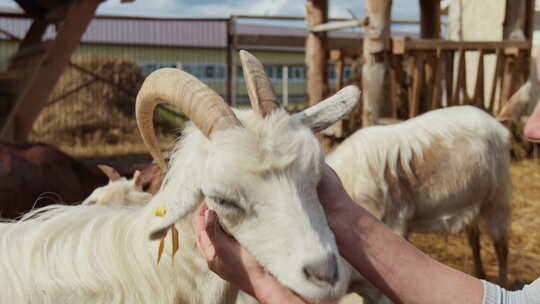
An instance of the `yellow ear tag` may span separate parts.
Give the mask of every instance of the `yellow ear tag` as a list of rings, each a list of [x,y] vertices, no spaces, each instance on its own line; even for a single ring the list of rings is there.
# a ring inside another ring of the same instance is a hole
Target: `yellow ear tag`
[[[159,207],[155,209],[154,214],[156,216],[162,217],[166,215],[166,208],[164,207]]]
[[[175,255],[179,248],[179,243],[178,232],[174,225],[172,227],[172,263],[174,266],[174,259]]]
[[[174,257],[176,253],[179,249],[179,244],[178,231],[175,227],[174,224],[171,228],[172,232],[172,263],[174,266]],[[162,240],[161,238],[158,249],[157,262],[159,264],[164,251],[164,240],[166,236],[165,234],[165,236]],[[164,207],[159,207],[154,210],[154,215],[157,216],[162,217],[166,215],[166,208]]]
[[[164,239],[166,236],[162,239],[161,239],[159,244],[157,258],[157,264],[159,264],[160,260],[164,250]],[[166,211],[165,207],[159,207],[155,209],[154,214],[156,216],[162,217],[165,216],[166,212]]]
[[[164,250],[164,239],[161,239],[159,244],[158,251],[157,260],[157,264],[159,264],[160,260]]]

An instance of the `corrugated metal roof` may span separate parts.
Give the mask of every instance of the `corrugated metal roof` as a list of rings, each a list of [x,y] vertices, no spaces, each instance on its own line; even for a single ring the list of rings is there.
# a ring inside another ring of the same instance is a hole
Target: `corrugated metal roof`
[[[31,23],[30,19],[8,18],[0,18],[0,28],[18,37],[22,38],[28,29],[30,27]],[[8,39],[4,34],[2,38],[3,39]]]
[[[100,17],[92,20],[81,41],[89,43],[172,46],[197,47],[225,48],[227,44],[227,24],[226,19],[163,19],[108,17]],[[236,32],[240,34],[265,35],[290,36],[298,37],[306,35],[306,29],[298,27],[288,27],[258,24],[237,23]],[[0,28],[5,30],[19,37],[23,37],[32,22],[28,19],[6,17],[0,19]],[[361,32],[343,31],[334,31],[329,33],[330,37],[357,39],[361,38]],[[50,26],[45,35],[47,39],[55,36],[55,28]],[[0,35],[0,39],[10,39],[4,35]],[[265,46],[256,46],[260,48]]]
[[[267,35],[298,36],[305,36],[307,32],[306,28],[294,27],[275,26],[271,25],[256,24],[252,24],[238,23],[236,30],[238,34],[252,34]],[[344,31],[329,31],[329,37],[336,37],[345,38],[358,39],[362,37],[362,32]]]
[[[83,42],[88,42],[118,44],[166,45],[177,46],[212,47],[223,47],[227,44],[226,23],[221,21],[199,21],[195,20],[191,21],[179,20],[153,20],[143,19],[139,20],[133,19],[94,19],[90,25],[83,37]]]
[[[92,21],[83,36],[82,41],[89,43],[124,44],[147,45],[176,46],[207,47],[225,47],[227,42],[226,33],[227,28],[226,23],[222,21],[202,20],[169,20],[137,19],[131,18],[127,19],[111,18],[99,18]],[[19,37],[23,37],[30,26],[30,20],[17,18],[0,18],[0,28],[1,28]],[[47,38],[55,37],[55,29],[50,26],[45,36]]]

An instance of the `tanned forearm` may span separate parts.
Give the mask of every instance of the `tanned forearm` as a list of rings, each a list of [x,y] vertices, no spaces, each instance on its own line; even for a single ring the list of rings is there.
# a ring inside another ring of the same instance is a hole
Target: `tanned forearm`
[[[410,244],[404,239],[393,232],[381,222],[360,206],[355,204],[345,204],[349,210],[344,210],[343,215],[334,222],[330,219],[330,224],[335,233],[340,252],[359,272],[396,303],[463,303],[478,304],[482,303],[483,293],[483,286],[481,281],[457,270],[453,269],[434,260]]]

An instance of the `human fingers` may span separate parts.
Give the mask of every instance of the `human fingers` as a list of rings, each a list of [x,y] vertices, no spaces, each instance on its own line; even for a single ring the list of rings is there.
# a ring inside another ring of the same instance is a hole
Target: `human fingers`
[[[216,212],[213,210],[207,209],[204,215],[206,223],[205,227],[205,231],[210,239],[213,241],[215,241],[221,237],[220,232],[221,227],[220,227]]]
[[[206,222],[205,217],[205,213],[208,209],[207,205],[203,201],[200,205],[196,210],[194,215],[192,219],[192,225],[195,230],[196,234],[200,231],[205,229]]]
[[[210,239],[207,233],[208,225],[207,214],[209,210],[204,202],[198,208],[195,213],[193,219],[193,224],[194,232],[196,236],[195,240],[198,247],[203,256],[207,261],[211,261],[215,258],[216,254],[216,250],[214,245]]]
[[[205,231],[209,241],[213,246],[217,256],[237,256],[237,254],[240,250],[240,246],[238,242],[232,237],[225,232],[222,227],[215,211],[208,209],[205,214],[206,222]]]

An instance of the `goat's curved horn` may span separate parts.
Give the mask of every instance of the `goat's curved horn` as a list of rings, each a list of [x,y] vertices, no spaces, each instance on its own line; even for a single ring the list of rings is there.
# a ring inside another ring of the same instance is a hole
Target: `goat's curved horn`
[[[243,70],[246,86],[252,107],[255,112],[259,113],[264,117],[270,114],[275,110],[279,108],[280,106],[274,93],[271,82],[265,72],[263,66],[259,60],[248,52],[243,50],[241,50],[239,54]]]
[[[158,146],[153,124],[153,111],[158,104],[163,103],[178,107],[208,138],[214,131],[223,130],[233,126],[241,126],[240,122],[231,109],[218,94],[193,76],[180,70],[171,68],[163,68],[152,73],[146,78],[137,96],[136,105],[136,119],[143,140],[149,151],[162,170],[166,171],[166,165]]]
[[[318,132],[325,129],[339,120],[352,111],[358,102],[361,92],[356,86],[350,85],[340,90],[336,94],[301,112],[294,114],[292,117],[301,121],[305,125],[311,128],[313,132]]]

